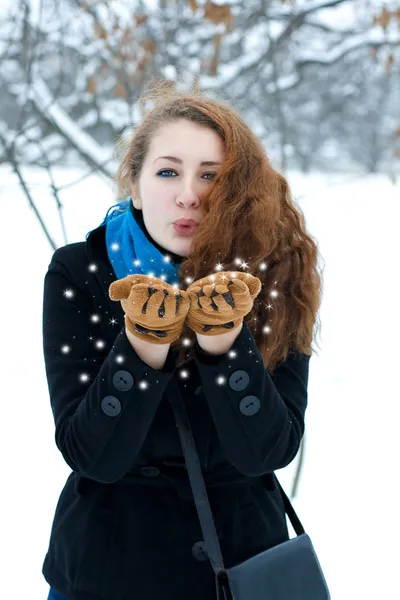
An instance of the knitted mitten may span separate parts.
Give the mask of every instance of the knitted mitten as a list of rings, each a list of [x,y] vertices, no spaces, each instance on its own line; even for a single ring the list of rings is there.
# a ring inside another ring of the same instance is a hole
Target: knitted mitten
[[[121,305],[125,313],[125,324],[129,331],[136,336],[154,344],[170,344],[180,337],[189,307],[189,298],[187,292],[178,289],[155,277],[138,274],[134,274],[113,282],[109,288],[109,295],[112,300],[121,301]]]
[[[261,290],[262,285],[260,279],[249,274],[241,272],[220,272],[200,279],[191,284],[187,290],[190,298],[190,306],[186,321],[189,327],[197,333],[210,336],[219,335],[238,327],[243,319],[253,308],[253,301]]]

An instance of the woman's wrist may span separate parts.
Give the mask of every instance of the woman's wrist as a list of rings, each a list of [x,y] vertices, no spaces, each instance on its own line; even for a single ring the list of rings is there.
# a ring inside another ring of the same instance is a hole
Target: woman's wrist
[[[125,333],[132,347],[141,359],[142,360],[151,367],[156,370],[162,369],[165,364],[171,344],[170,343],[162,344],[155,344],[136,336],[125,326]]]
[[[243,320],[240,325],[235,329],[219,335],[210,336],[206,336],[201,334],[196,334],[198,343],[202,350],[210,354],[218,355],[220,354],[224,354],[230,350],[241,331],[243,327]]]

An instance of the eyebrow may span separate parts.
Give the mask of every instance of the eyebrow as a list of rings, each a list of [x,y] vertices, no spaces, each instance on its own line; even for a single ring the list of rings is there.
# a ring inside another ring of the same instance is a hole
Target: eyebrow
[[[157,158],[153,161],[153,163],[160,159],[164,159],[169,160],[173,162],[175,162],[182,165],[183,161],[182,160],[176,157],[170,156],[162,156]],[[220,162],[212,161],[203,161],[202,163],[201,161],[201,166],[208,166],[221,165],[221,163]]]

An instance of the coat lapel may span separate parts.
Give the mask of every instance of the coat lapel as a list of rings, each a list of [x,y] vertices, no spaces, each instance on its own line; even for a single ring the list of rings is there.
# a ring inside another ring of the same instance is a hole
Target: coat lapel
[[[124,312],[119,302],[112,301],[109,297],[108,291],[111,283],[117,279],[116,275],[108,258],[105,240],[105,226],[101,226],[90,233],[86,242],[87,246],[87,253],[89,258],[90,264],[94,265],[95,269],[93,271],[94,279],[104,299],[104,303],[107,308],[109,318],[116,320],[116,325],[122,327],[124,323]],[[106,334],[115,329],[107,327],[105,332]]]

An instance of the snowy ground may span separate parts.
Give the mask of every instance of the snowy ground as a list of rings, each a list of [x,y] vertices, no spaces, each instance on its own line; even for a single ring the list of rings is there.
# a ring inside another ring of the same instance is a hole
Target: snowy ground
[[[311,359],[305,462],[298,495],[294,500],[294,505],[316,549],[335,600],[395,599],[400,597],[398,575],[400,525],[394,511],[399,502],[398,427],[400,394],[397,380],[398,358],[396,348],[399,339],[398,250],[400,211],[400,185],[396,187],[383,177],[314,174],[307,177],[294,173],[289,178],[294,194],[305,213],[309,231],[317,239],[326,264],[322,322],[321,352]],[[0,597],[9,600],[45,600],[49,587],[40,574],[56,503],[69,471],[54,443],[54,427],[45,377],[41,343],[41,321],[43,278],[53,253],[14,177],[3,167],[0,171],[0,250],[3,293],[0,297],[2,324],[1,365],[3,417],[0,421],[2,490],[0,518],[1,522],[2,576],[0,580]],[[98,225],[114,199],[111,185],[92,177],[62,193],[69,242],[82,240],[87,231]],[[29,180],[32,193],[58,245],[64,244],[60,227],[45,177],[30,169]],[[288,468],[277,473],[281,482],[289,492],[296,465],[295,461]],[[82,173],[60,169],[56,174],[57,183],[77,180]]]

